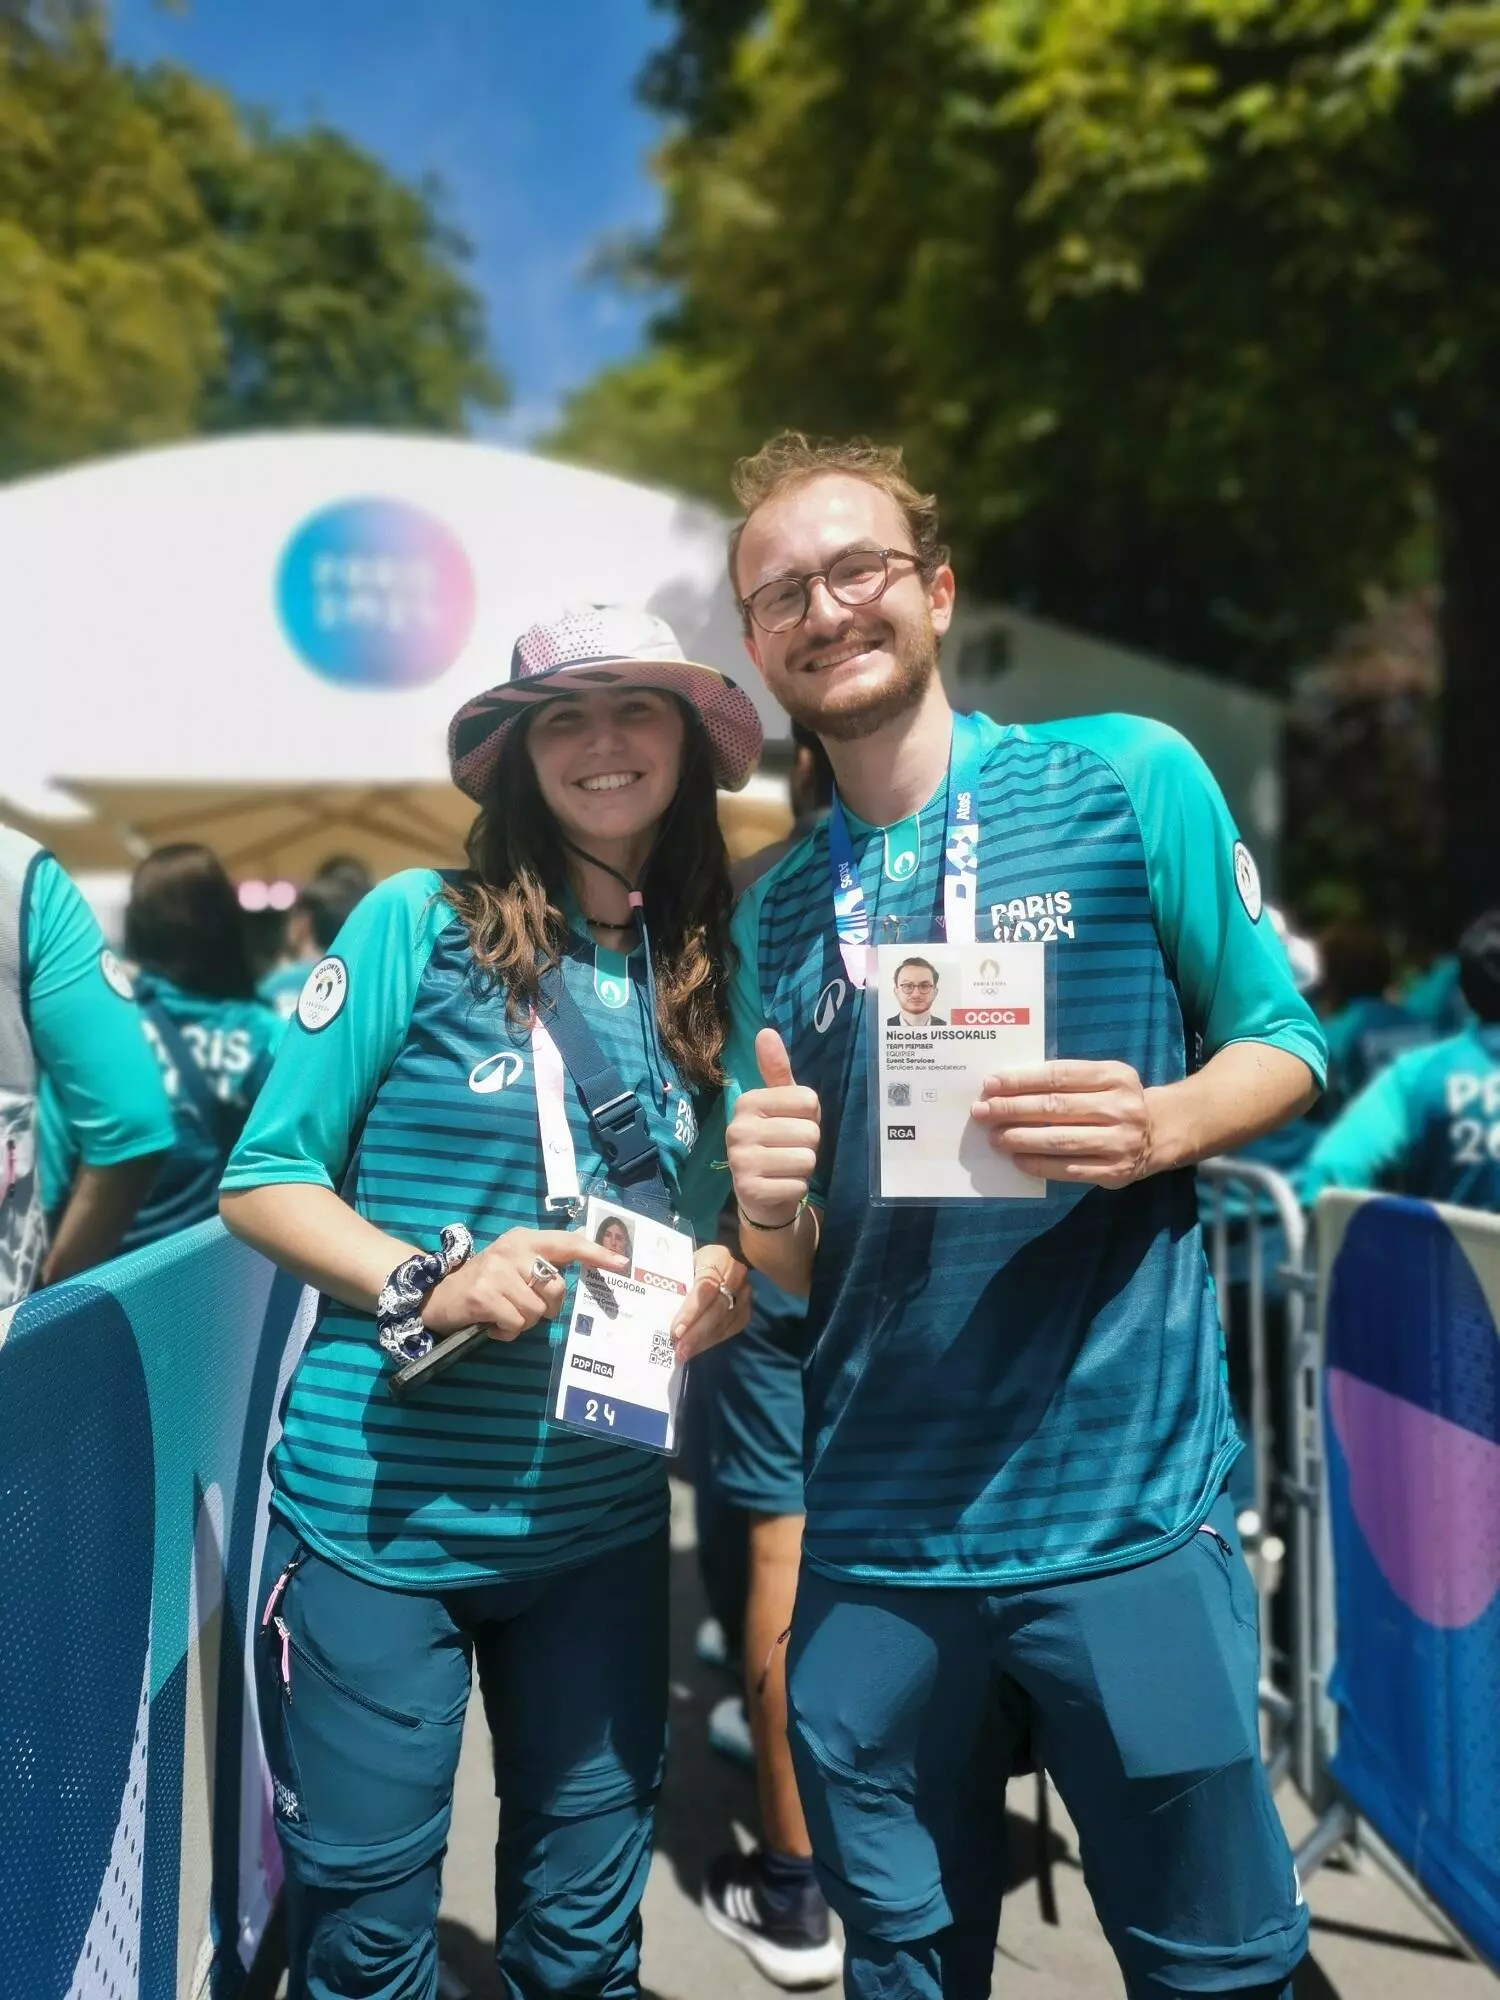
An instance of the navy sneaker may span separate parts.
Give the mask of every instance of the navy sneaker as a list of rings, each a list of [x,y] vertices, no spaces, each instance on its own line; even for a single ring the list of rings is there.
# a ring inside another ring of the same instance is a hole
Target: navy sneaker
[[[712,1865],[701,1895],[701,1908],[711,1928],[740,1946],[767,1979],[787,1990],[826,1986],[838,1980],[842,1966],[842,1946],[831,1933],[827,1904],[814,1881],[785,1901],[767,1897],[758,1853],[735,1853],[719,1857]]]

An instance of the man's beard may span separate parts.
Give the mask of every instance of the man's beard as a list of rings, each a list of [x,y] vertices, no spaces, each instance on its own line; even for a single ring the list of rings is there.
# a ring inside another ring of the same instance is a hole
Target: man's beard
[[[837,693],[830,699],[821,694],[815,678],[801,669],[786,676],[776,692],[779,701],[793,719],[823,738],[843,742],[864,739],[919,706],[938,669],[937,641],[929,625],[918,631],[890,632],[889,648],[895,661],[894,671],[880,688],[861,692],[846,705],[840,705]]]

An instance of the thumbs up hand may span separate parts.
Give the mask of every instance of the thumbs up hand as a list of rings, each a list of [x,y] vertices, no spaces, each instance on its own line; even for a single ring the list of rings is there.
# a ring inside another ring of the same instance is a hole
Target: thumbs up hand
[[[820,1135],[820,1106],[816,1092],[795,1082],[784,1042],[774,1030],[764,1028],[756,1038],[757,1064],[763,1087],[746,1091],[739,1098],[727,1130],[727,1152],[736,1198],[747,1218],[773,1228],[794,1218],[816,1166]]]
[[[781,1036],[774,1029],[764,1028],[757,1035],[755,1047],[758,1069],[763,1084],[772,1088],[794,1086],[794,1079],[790,1059]]]

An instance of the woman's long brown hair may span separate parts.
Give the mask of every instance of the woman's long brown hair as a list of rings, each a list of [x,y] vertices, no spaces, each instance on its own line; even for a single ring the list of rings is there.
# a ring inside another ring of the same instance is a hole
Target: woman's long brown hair
[[[723,1082],[722,1051],[728,1028],[728,992],[732,961],[729,931],[732,903],[728,861],[718,820],[710,748],[700,723],[684,706],[682,772],[641,883],[649,929],[661,1038],[683,1082],[696,1087]],[[508,1016],[524,1026],[539,999],[542,975],[561,961],[569,933],[562,908],[568,883],[562,832],[542,796],[525,740],[530,713],[507,734],[492,790],[469,834],[466,847],[473,875],[444,893],[467,926],[476,963],[506,987]]]

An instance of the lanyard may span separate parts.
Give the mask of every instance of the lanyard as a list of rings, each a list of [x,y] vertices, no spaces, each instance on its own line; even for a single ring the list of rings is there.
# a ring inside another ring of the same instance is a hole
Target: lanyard
[[[582,1201],[575,1149],[566,1113],[564,1064],[553,1037],[540,1019],[534,1016],[531,1031],[537,1116],[547,1187],[546,1210],[576,1212]]]
[[[592,1137],[614,1183],[640,1208],[657,1215],[669,1215],[673,1205],[656,1144],[651,1136],[643,1105],[599,1047],[581,1008],[567,991],[560,966],[544,983],[541,1009],[533,1015],[531,1034],[538,1123],[547,1188],[546,1208],[576,1212],[582,1202],[576,1155],[566,1111],[566,1085],[569,1074],[583,1103]],[[655,1037],[654,1014],[647,1030]]]
[[[979,728],[972,716],[954,715],[947,779],[946,828],[943,863],[944,936],[948,943],[973,944],[976,934],[978,840],[977,789],[982,760]],[[834,915],[841,957],[852,988],[863,989],[871,935],[870,918],[845,814],[836,795],[829,816],[829,852]]]

